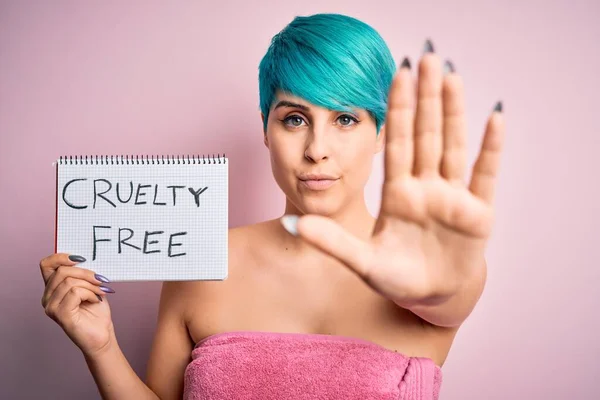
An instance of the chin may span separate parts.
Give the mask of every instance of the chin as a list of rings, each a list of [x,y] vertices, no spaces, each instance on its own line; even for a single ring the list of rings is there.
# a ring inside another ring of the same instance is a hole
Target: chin
[[[333,187],[322,190],[310,190],[302,186],[296,181],[277,181],[280,188],[285,194],[287,203],[297,209],[300,214],[312,214],[326,216],[331,216],[337,214],[344,204],[346,196],[342,187]]]
[[[338,196],[320,196],[311,198],[307,196],[299,195],[293,203],[303,214],[312,214],[326,216],[330,216],[338,213],[342,205],[340,199],[334,197]]]

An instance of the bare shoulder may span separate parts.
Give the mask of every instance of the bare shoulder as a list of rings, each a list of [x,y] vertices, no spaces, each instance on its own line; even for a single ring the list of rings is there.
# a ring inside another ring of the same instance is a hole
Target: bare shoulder
[[[251,265],[259,252],[257,250],[260,240],[269,240],[265,238],[269,231],[268,226],[271,222],[267,221],[259,223],[232,228],[228,230],[228,277],[222,281],[182,281],[166,282],[162,285],[169,287],[168,291],[179,298],[177,300],[173,299],[183,314],[183,318],[187,324],[204,316],[208,318],[218,304],[235,295],[235,289],[245,277],[244,266]]]
[[[266,247],[266,243],[270,243],[273,241],[272,232],[273,221],[265,221],[259,223],[237,227],[229,230],[229,275],[227,280],[231,282],[241,276],[240,269],[256,260],[263,252]]]

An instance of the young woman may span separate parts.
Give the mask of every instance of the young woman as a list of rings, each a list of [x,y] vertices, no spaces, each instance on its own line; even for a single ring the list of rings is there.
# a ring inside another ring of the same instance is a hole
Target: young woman
[[[157,325],[145,383],[135,374],[118,346],[106,297],[108,280],[85,268],[82,257],[59,253],[44,258],[39,265],[46,285],[42,300],[47,315],[56,320],[82,352],[104,399],[210,399],[241,398],[280,399],[336,398],[385,399],[437,399],[442,367],[457,331],[479,300],[486,280],[485,246],[492,227],[494,188],[503,136],[502,105],[497,103],[488,121],[483,143],[470,180],[466,182],[466,134],[462,81],[449,60],[443,65],[428,39],[418,66],[417,93],[409,60],[405,58],[397,71],[387,45],[373,28],[351,17],[335,14],[321,14],[296,18],[274,38],[258,69],[264,146],[268,149],[274,178],[286,196],[285,217],[229,230],[229,275],[227,281],[164,282],[162,289]],[[385,150],[385,178],[379,215],[374,219],[367,210],[363,193],[375,153]]]

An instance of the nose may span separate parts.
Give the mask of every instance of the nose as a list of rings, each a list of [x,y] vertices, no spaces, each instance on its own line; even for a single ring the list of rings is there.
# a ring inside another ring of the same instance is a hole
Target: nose
[[[322,130],[317,132],[313,131],[308,136],[307,143],[305,151],[304,156],[307,160],[313,163],[318,163],[327,160],[330,154],[329,144],[327,144],[324,130]]]

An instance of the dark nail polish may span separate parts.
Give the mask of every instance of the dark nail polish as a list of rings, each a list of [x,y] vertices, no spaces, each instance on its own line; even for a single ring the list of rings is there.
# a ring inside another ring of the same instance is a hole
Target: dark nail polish
[[[494,111],[498,112],[502,112],[503,108],[503,106],[502,101],[498,101],[495,106],[494,109]]]
[[[404,57],[404,58],[401,64],[400,68],[406,68],[411,69],[411,65],[409,60],[408,57]]]
[[[104,286],[100,286],[100,289],[106,293],[115,293],[115,292],[112,288]]]
[[[102,302],[103,300],[101,296],[97,294],[96,293],[97,298]]]
[[[70,255],[68,256],[69,260],[70,260],[74,262],[84,262],[87,260],[83,257],[78,255]]]
[[[444,64],[443,70],[443,74],[444,76],[448,74],[449,73],[453,73],[455,72],[455,68],[453,64],[450,60],[446,60]]]
[[[105,283],[110,283],[110,280],[107,278],[99,274],[95,274],[94,277],[99,281]]]
[[[434,49],[433,44],[430,39],[427,39],[424,46],[423,52],[424,54],[429,53],[434,53]]]

